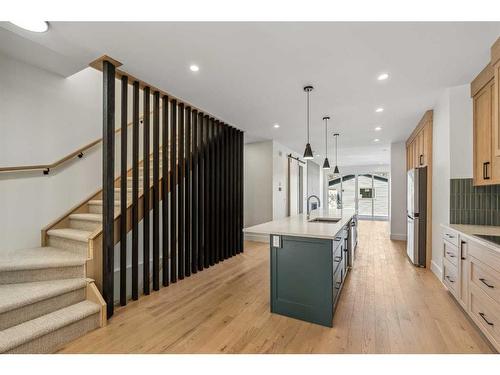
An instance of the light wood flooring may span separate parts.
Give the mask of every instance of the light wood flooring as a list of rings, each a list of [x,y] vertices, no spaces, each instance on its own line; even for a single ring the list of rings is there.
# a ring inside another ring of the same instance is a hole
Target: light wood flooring
[[[372,221],[360,221],[356,263],[347,278],[335,316],[333,329],[269,313],[269,249],[265,243],[247,242],[244,254],[232,258],[211,268],[118,309],[106,327],[95,331],[67,345],[60,353],[491,353],[492,349],[431,271],[414,267],[406,259],[404,242],[388,240],[388,222]]]

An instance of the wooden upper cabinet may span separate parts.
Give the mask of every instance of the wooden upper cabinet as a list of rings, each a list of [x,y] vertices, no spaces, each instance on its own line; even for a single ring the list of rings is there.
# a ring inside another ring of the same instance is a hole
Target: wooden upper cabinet
[[[473,99],[473,154],[474,158],[473,167],[473,173],[474,185],[485,185],[500,184],[500,125],[499,121],[500,115],[500,90],[500,37],[491,48],[491,61],[478,75],[471,84],[471,95]]]
[[[432,158],[432,111],[427,111],[418,125],[407,141],[407,169],[426,166],[429,166]]]
[[[493,130],[492,135],[494,139],[493,146],[493,153],[495,157],[500,157],[500,36],[491,48],[491,60],[490,64],[493,69],[494,81],[493,96],[492,101],[493,99],[493,119],[492,117],[493,125]]]
[[[492,145],[492,113],[493,115],[492,105],[493,101],[492,96],[492,89],[494,86],[494,82],[492,79],[488,84],[481,89],[473,98],[473,127],[474,149],[474,185],[485,185],[490,183],[491,177]]]

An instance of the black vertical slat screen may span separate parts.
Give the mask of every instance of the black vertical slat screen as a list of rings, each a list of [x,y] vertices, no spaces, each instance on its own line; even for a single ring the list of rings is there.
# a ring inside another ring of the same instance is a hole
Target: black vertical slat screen
[[[159,225],[159,180],[159,150],[159,140],[160,136],[159,132],[160,112],[160,94],[157,90],[154,94],[153,107],[153,290],[159,290],[159,264],[160,260],[159,247],[160,236]]]
[[[214,200],[215,206],[214,213],[215,217],[214,218],[215,246],[215,261],[217,264],[221,260],[220,253],[220,242],[221,240],[219,228],[219,223],[221,218],[220,213],[220,191],[221,187],[220,178],[220,161],[220,123],[218,120],[214,122],[215,126],[214,125],[215,135],[214,144],[215,166],[214,170],[215,174],[215,192]]]
[[[203,270],[205,263],[205,247],[204,243],[205,229],[205,175],[205,156],[204,151],[205,143],[204,136],[205,138],[204,121],[204,114],[199,112],[198,125],[199,138],[198,155],[198,205],[199,209],[198,214],[198,229],[199,233],[198,238],[198,269],[199,271]]]
[[[127,159],[127,139],[128,115],[127,111],[128,107],[128,76],[123,76],[121,80],[121,148],[120,189],[120,305],[123,306],[127,304],[126,285],[127,261],[127,196],[127,174],[128,170]]]
[[[139,170],[139,82],[135,81],[133,85],[133,125],[132,166],[132,300],[138,300],[138,269],[139,265],[138,254],[138,242],[139,204],[138,200],[139,194],[139,184],[138,180]]]
[[[216,171],[215,148],[215,127],[214,118],[210,118],[210,219],[210,266],[214,265],[216,261],[216,234],[215,227],[216,213],[215,215],[216,207],[215,197],[216,195]]]
[[[120,243],[120,289],[119,301],[122,306],[127,304],[127,283],[131,281],[132,299],[137,300],[139,296],[139,221],[143,219],[143,294],[150,294],[150,282],[155,291],[160,290],[160,283],[166,286],[225,260],[243,251],[243,132],[184,103],[171,98],[157,89],[152,92],[149,86],[121,73],[117,77],[112,63],[105,62],[103,66],[104,78],[103,153],[103,295],[107,303],[107,316],[113,315],[114,241],[114,195],[116,190],[120,195],[119,239]],[[119,190],[114,188],[114,139],[110,140],[112,128],[114,134],[114,76],[121,80],[120,123],[121,137]],[[131,103],[132,118],[132,169],[128,171],[128,107]],[[132,232],[131,279],[127,280],[127,231],[130,227]],[[142,163],[140,159],[140,124],[143,124],[142,141]],[[143,120],[140,119],[139,105],[142,88]],[[129,104],[128,84],[132,84],[132,97]],[[127,204],[131,197],[131,216],[127,214]],[[152,257],[152,278],[150,274],[150,257]],[[142,208],[138,205],[142,195]],[[149,219],[152,212],[152,225]]]
[[[184,270],[185,276],[190,276],[191,272],[191,263],[192,259],[191,246],[191,182],[190,174],[191,166],[191,107],[186,107],[186,117],[185,124],[186,128],[185,135],[185,161],[184,165],[185,191],[185,242],[185,255]]]
[[[169,286],[169,266],[168,262],[169,256],[169,220],[168,216],[169,182],[168,161],[169,143],[169,134],[168,121],[169,115],[168,100],[168,96],[164,95],[162,98],[162,171],[162,249],[162,282],[163,286]]]
[[[209,225],[210,201],[210,176],[209,172],[210,168],[209,147],[209,117],[205,114],[203,123],[204,133],[204,231],[203,229],[204,237],[204,268],[208,268],[210,265],[210,229]]]
[[[184,278],[185,247],[184,241],[185,239],[184,235],[185,227],[185,178],[184,174],[185,170],[184,166],[185,132],[185,118],[184,103],[179,103],[179,114],[178,121],[179,119],[178,150],[178,157],[177,168],[179,181],[178,182],[178,233],[177,237],[178,249],[178,277],[180,281]]]
[[[244,133],[241,131],[239,131],[239,146],[238,153],[239,163],[238,168],[239,178],[238,182],[239,194],[239,204],[238,208],[237,215],[239,215],[239,219],[237,231],[240,240],[239,243],[239,249],[241,254],[244,249],[243,223],[243,215],[244,193],[244,162],[243,158],[244,146]]]
[[[171,147],[170,156],[170,196],[171,194],[170,203],[170,254],[171,276],[171,282],[174,283],[177,281],[177,209],[177,132],[177,101],[173,100],[171,103],[171,126],[170,149]]]
[[[115,149],[114,145],[115,141],[115,66],[107,61],[103,61],[103,148],[102,154],[103,156],[102,162],[103,192],[102,218],[103,232],[102,241],[103,297],[107,305],[107,318],[112,317],[114,308],[114,167]]]
[[[191,140],[190,139],[191,147],[191,250],[192,254],[191,269],[191,273],[197,273],[198,267],[198,217],[197,219],[198,211],[198,143],[198,114],[197,110],[193,110],[192,115]]]
[[[150,202],[150,139],[150,88],[146,86],[143,90],[143,109],[144,113],[143,118],[143,162],[142,166],[143,194],[143,291],[146,296],[150,293],[150,218],[149,214]]]

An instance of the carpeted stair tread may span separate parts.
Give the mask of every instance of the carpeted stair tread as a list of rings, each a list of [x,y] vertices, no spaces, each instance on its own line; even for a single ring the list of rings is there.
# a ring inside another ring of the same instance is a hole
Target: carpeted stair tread
[[[87,282],[86,278],[74,278],[76,279],[57,280],[11,284],[0,285],[0,314],[9,311],[47,299],[52,297],[71,292],[72,291],[86,287]]]
[[[88,231],[70,228],[63,228],[61,229],[52,229],[46,232],[50,236],[52,236],[82,242],[87,242],[92,233],[91,231]]]
[[[89,221],[96,222],[102,222],[102,214],[86,213],[78,213],[76,214],[71,214],[70,213],[69,218],[75,220]]]
[[[0,272],[18,271],[23,270],[42,269],[81,266],[86,263],[86,258],[80,255],[67,251],[52,247],[38,247],[40,248],[24,249],[0,253]]]
[[[13,349],[21,345],[34,340],[71,324],[75,323],[92,315],[100,312],[100,307],[95,303],[88,301],[82,301],[82,302],[72,305],[37,318],[9,328],[0,332],[0,353]]]

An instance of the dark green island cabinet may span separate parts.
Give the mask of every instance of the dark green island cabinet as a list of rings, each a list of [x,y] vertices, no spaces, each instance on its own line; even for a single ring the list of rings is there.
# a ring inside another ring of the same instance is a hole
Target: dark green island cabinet
[[[341,292],[348,269],[352,262],[349,258],[354,256],[354,249],[356,242],[352,240],[352,228],[355,224],[354,218],[342,227],[333,239],[327,239],[271,234],[270,242],[271,260],[271,312],[325,326],[332,327],[334,311]]]

